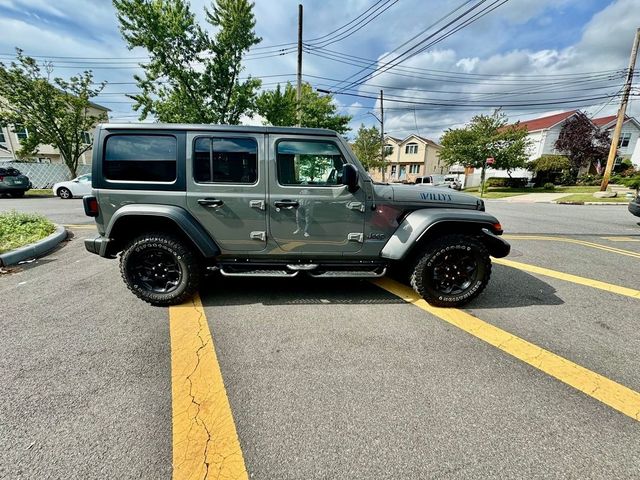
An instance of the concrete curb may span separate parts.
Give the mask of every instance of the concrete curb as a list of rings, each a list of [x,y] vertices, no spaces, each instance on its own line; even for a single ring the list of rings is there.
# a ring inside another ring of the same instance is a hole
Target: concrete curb
[[[54,248],[67,237],[67,231],[62,225],[55,225],[56,229],[55,232],[41,240],[4,253],[0,255],[0,266],[11,266],[25,260],[41,256]]]
[[[560,205],[588,205],[586,206],[595,205],[605,205],[610,206],[608,205],[617,206],[628,206],[629,202],[551,202]]]

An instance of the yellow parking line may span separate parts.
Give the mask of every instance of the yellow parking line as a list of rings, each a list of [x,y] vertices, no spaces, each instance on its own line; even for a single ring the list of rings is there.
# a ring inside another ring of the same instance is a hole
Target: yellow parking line
[[[500,258],[501,259],[493,259],[494,263],[514,268],[531,273],[542,275],[602,290],[638,299],[640,299],[640,290],[637,290],[600,281],[588,278],[557,271],[528,264]]]
[[[508,239],[517,240],[552,241],[558,242],[571,243],[610,252],[632,257],[640,259],[640,253],[609,246],[591,242],[571,238],[554,236],[524,235],[504,235],[504,238]]]
[[[388,278],[382,278],[372,282],[380,287],[425,311],[524,362],[628,416],[636,420],[640,420],[640,393],[579,365],[505,331],[461,310],[432,307],[412,289]]]
[[[192,301],[169,308],[170,323],[173,421],[173,480],[224,478],[248,479],[241,448],[214,347],[212,338],[200,299],[197,295]]]

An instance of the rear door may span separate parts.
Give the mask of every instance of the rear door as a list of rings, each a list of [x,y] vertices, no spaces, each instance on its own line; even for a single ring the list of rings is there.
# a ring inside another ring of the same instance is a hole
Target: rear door
[[[356,252],[361,249],[364,235],[365,195],[362,187],[352,194],[342,182],[342,170],[349,158],[335,137],[318,138],[314,137],[269,135],[269,149],[272,160],[269,165],[276,165],[270,171],[269,207],[270,233],[283,251],[299,254],[310,253],[336,255]]]
[[[236,134],[229,132],[189,133],[187,140],[187,201],[188,209],[198,220],[222,249],[234,252],[256,252],[264,250],[266,246],[266,185],[264,145],[264,134]]]

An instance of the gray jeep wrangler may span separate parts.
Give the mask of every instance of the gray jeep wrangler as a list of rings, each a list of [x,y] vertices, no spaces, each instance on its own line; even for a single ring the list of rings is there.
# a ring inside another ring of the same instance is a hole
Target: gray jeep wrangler
[[[406,274],[414,289],[431,304],[444,307],[463,305],[481,293],[490,279],[491,257],[505,257],[511,246],[499,237],[503,230],[495,217],[485,213],[483,200],[448,189],[384,184],[372,181],[347,144],[334,130],[269,127],[157,124],[103,124],[97,128],[93,153],[92,195],[84,198],[85,213],[95,218],[100,236],[85,240],[87,251],[112,259],[120,254],[121,275],[129,289],[139,298],[157,306],[182,303],[196,292],[206,271],[217,270],[224,276],[295,277],[302,274],[320,278],[351,277],[355,278],[380,277],[390,269]]]

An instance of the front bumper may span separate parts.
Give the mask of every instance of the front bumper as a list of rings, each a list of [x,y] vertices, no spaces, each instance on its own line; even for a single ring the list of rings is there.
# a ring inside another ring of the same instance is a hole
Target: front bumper
[[[486,229],[482,229],[484,234],[482,237],[483,242],[489,251],[490,255],[495,258],[502,258],[507,256],[510,252],[511,247],[510,244],[503,239],[497,236]]]
[[[634,215],[638,217],[640,217],[640,201],[629,202],[628,208],[629,212]]]
[[[112,258],[113,256],[108,253],[108,246],[111,239],[101,236],[93,238],[88,238],[84,240],[85,247],[87,251],[91,253],[96,254],[102,257]]]

